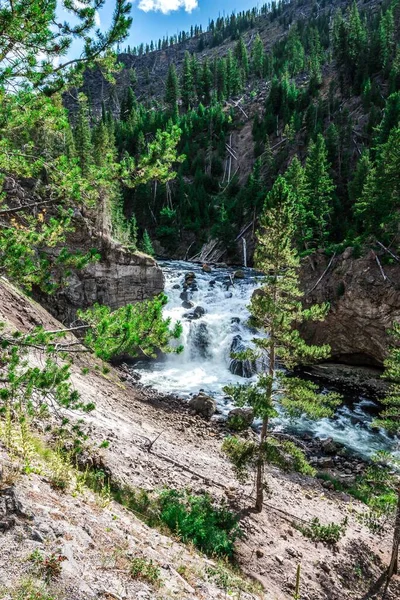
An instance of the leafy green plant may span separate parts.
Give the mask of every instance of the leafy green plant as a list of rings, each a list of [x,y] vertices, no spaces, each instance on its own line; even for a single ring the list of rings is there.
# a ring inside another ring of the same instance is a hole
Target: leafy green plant
[[[36,548],[29,557],[29,560],[33,563],[39,574],[43,575],[46,582],[47,582],[60,576],[62,569],[62,562],[68,559],[64,555],[55,553],[54,552],[47,556],[43,554]]]
[[[216,506],[209,495],[193,495],[175,490],[166,490],[160,494],[158,501],[160,509],[160,519],[172,532],[177,534],[183,542],[191,542],[198,548],[210,556],[226,556],[232,559],[235,540],[241,536],[241,531],[238,525],[238,517],[224,506]]]
[[[130,573],[133,579],[138,579],[143,580],[149,583],[154,586],[158,587],[161,583],[160,569],[151,559],[136,557],[131,560],[130,566]]]
[[[330,523],[326,525],[322,524],[316,516],[306,525],[297,526],[297,529],[303,533],[303,535],[316,542],[322,542],[328,545],[336,545],[338,542],[345,533],[348,521],[346,516],[341,523]]]
[[[47,585],[42,581],[37,581],[33,579],[29,578],[14,586],[10,593],[10,597],[14,600],[61,600],[61,595],[56,597],[54,593],[50,593],[47,589]]]

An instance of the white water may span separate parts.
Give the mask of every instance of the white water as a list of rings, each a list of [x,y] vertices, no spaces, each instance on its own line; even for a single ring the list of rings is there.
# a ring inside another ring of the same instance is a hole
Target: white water
[[[223,392],[223,386],[232,383],[252,382],[255,376],[246,379],[230,372],[232,342],[238,335],[245,346],[251,344],[253,333],[246,324],[249,315],[247,307],[253,291],[257,286],[257,275],[254,270],[244,268],[245,279],[233,279],[234,269],[216,268],[210,273],[203,272],[201,266],[181,261],[166,261],[161,263],[166,279],[165,291],[169,299],[164,314],[174,322],[180,320],[183,327],[182,343],[185,349],[181,355],[169,355],[158,361],[136,363],[135,368],[142,376],[141,382],[163,392],[176,394],[186,399],[202,390],[215,398],[220,412],[225,415],[233,407]],[[385,432],[372,429],[370,425],[377,408],[375,403],[363,397],[346,398],[346,403],[338,409],[334,418],[313,422],[306,418],[298,419],[294,424],[282,414],[275,422],[276,427],[287,431],[307,433],[323,438],[331,437],[355,452],[366,457],[392,444]],[[193,308],[183,308],[181,296],[185,275],[191,271],[195,273],[195,285],[198,289],[189,293],[189,300],[195,304]],[[191,313],[198,305],[205,310],[205,314],[195,321],[184,316]]]

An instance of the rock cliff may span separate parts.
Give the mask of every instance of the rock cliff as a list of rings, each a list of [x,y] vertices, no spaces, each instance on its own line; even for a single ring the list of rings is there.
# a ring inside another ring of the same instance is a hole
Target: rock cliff
[[[312,324],[308,323],[302,326],[302,333],[308,342],[319,344],[328,343],[331,347],[333,360],[350,364],[382,366],[390,339],[388,332],[394,321],[400,321],[400,263],[385,264],[385,256],[380,256],[377,262],[375,251],[371,251],[358,259],[354,255],[350,247],[343,254],[333,259],[327,270],[330,259],[321,253],[312,259],[316,270],[311,269],[309,261],[304,262],[301,274],[303,288],[306,293],[306,304],[329,302],[331,307],[328,317],[324,322]]]

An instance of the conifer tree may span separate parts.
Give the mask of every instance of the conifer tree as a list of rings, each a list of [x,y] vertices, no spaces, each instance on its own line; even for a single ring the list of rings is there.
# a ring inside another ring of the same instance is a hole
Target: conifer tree
[[[151,255],[149,256],[154,256],[155,252],[149,235],[147,230],[145,230],[143,234],[141,245],[141,250],[146,254]]]
[[[263,76],[264,64],[264,50],[263,43],[259,34],[257,33],[256,37],[253,44],[252,51],[252,70],[255,75],[260,78]]]
[[[74,133],[76,153],[82,173],[85,177],[88,175],[92,161],[92,153],[91,132],[89,118],[89,111],[87,99],[83,94],[80,94],[79,99],[79,106],[76,127],[75,125]]]
[[[305,166],[305,191],[306,195],[305,204],[305,218],[311,239],[304,241],[310,241],[312,245],[323,244],[326,239],[327,233],[327,227],[331,213],[333,209],[333,192],[335,187],[329,172],[329,166],[327,158],[327,150],[323,136],[319,133],[315,142],[311,142]]]
[[[206,57],[203,63],[202,74],[202,92],[204,104],[206,105],[210,104],[211,100],[212,84],[212,75],[208,60]]]
[[[216,84],[217,98],[219,102],[225,99],[227,94],[227,66],[225,58],[221,58],[217,60],[216,71]]]
[[[400,323],[395,323],[391,332],[393,341],[393,345],[390,349],[388,357],[385,362],[385,369],[384,376],[392,382],[388,393],[385,398],[381,401],[385,408],[381,412],[379,418],[372,422],[374,426],[385,429],[391,433],[398,436],[400,435]],[[397,504],[394,522],[391,560],[388,568],[386,590],[393,575],[398,573],[398,566],[400,542],[400,482],[399,463],[397,459],[394,463],[396,474],[394,484],[397,497]]]
[[[228,386],[225,391],[232,396],[238,406],[251,405],[255,418],[262,420],[258,442],[243,440],[237,437],[227,437],[222,445],[231,460],[239,476],[244,476],[250,469],[255,471],[256,486],[256,510],[262,511],[265,479],[264,468],[267,462],[308,473],[312,471],[303,454],[296,446],[275,436],[271,430],[271,419],[277,415],[276,406],[277,400],[292,418],[306,414],[314,418],[319,418],[332,415],[334,408],[341,400],[337,394],[317,394],[317,386],[308,381],[286,375],[280,370],[281,366],[289,369],[329,357],[329,346],[309,346],[294,326],[307,320],[316,321],[325,319],[329,307],[325,305],[302,308],[301,300],[303,295],[299,287],[299,259],[292,242],[294,231],[294,214],[293,199],[289,188],[282,177],[278,177],[266,200],[264,211],[261,217],[254,265],[265,274],[262,286],[252,298],[250,308],[253,325],[266,335],[253,339],[255,348],[240,354],[240,358],[258,362],[266,366],[259,375],[255,385]]]
[[[177,115],[178,109],[179,88],[177,75],[175,66],[172,62],[169,67],[168,72],[166,84],[165,97],[165,101],[173,115]]]
[[[187,111],[193,104],[195,99],[194,90],[194,86],[192,68],[189,52],[185,51],[184,60],[182,76],[181,81],[181,90],[182,104]]]
[[[248,54],[246,46],[242,37],[240,37],[236,45],[235,50],[235,57],[237,60],[239,67],[243,70],[244,79],[247,79],[249,72],[249,63]]]

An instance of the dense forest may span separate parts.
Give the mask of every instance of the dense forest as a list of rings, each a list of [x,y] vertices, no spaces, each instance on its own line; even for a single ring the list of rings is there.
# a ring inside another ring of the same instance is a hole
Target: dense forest
[[[82,99],[73,133],[81,166],[107,156],[106,147],[118,163],[131,160],[137,163],[148,151],[157,153],[157,131],[162,129],[170,139],[164,138],[165,147],[176,148],[175,172],[165,181],[137,182],[134,188],[121,184],[115,225],[120,227],[125,216],[129,221],[131,243],[149,246],[149,235],[162,255],[182,254],[193,243],[189,255],[194,255],[209,238],[219,239],[228,250],[234,251],[236,236],[251,224],[253,231],[266,195],[280,173],[295,191],[299,214],[297,237],[299,249],[306,253],[321,246],[331,252],[351,245],[361,248],[366,241],[376,237],[384,244],[390,244],[397,229],[396,205],[399,188],[399,128],[400,103],[399,2],[353,4],[343,7],[324,2],[313,6],[309,18],[302,18],[302,2],[276,4],[211,22],[207,33],[202,33],[199,28],[170,40],[169,45],[182,46],[186,40],[196,41],[195,52],[186,51],[178,68],[170,59],[163,96],[158,92],[140,100],[140,86],[147,84],[150,91],[156,87],[148,68],[141,72],[139,85],[135,68],[129,70],[129,85],[118,91],[121,101],[109,111],[104,101],[100,122]],[[143,50],[126,50],[137,55],[136,69],[141,70],[140,57],[147,52],[156,56],[166,44],[165,40]],[[253,137],[240,143],[240,134],[251,120]],[[240,163],[240,154],[250,149],[251,160],[243,167]],[[86,134],[87,144],[79,142]]]

